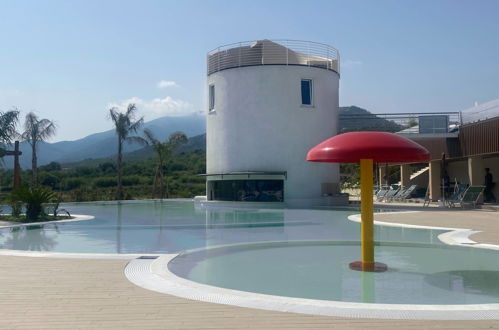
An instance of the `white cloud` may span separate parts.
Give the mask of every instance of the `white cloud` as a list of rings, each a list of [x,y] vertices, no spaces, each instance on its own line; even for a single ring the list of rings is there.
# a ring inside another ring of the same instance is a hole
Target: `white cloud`
[[[347,59],[347,60],[341,62],[341,67],[344,68],[349,68],[361,66],[363,63],[362,61],[356,60]]]
[[[164,98],[155,98],[151,100],[144,100],[138,97],[134,97],[117,103],[112,103],[108,104],[108,108],[115,107],[122,111],[124,111],[130,103],[136,104],[138,111],[141,115],[144,115],[146,120],[150,120],[164,116],[183,116],[195,114],[197,112],[192,109],[192,105],[185,101],[168,96]]]
[[[174,81],[173,81],[162,80],[157,83],[157,87],[160,88],[178,87],[179,85]]]

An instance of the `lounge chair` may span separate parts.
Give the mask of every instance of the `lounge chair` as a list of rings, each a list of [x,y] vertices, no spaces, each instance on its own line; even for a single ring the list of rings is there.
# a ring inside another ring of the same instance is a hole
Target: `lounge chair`
[[[390,202],[393,201],[398,200],[400,196],[401,196],[405,193],[408,188],[407,189],[405,188],[400,188],[396,193],[395,195],[391,196],[392,197],[386,200],[386,201]]]
[[[412,193],[417,187],[417,185],[411,185],[411,186],[395,196],[394,199],[395,200],[400,201],[404,201],[410,197]]]
[[[483,193],[485,187],[483,186],[471,186],[466,189],[466,190],[459,201],[452,201],[448,200],[450,208],[451,207],[455,207],[458,203],[462,209],[465,205],[468,204],[472,205],[473,208],[476,208],[479,199]]]
[[[388,202],[389,201],[398,193],[400,189],[396,188],[395,189],[391,189],[384,195],[383,200],[384,202]]]
[[[387,186],[382,186],[381,189],[376,192],[376,201],[380,201],[383,200],[384,196],[389,192],[389,187]]]
[[[468,185],[466,184],[457,184],[455,187],[453,194],[446,198],[445,201],[446,202],[448,207],[452,207],[452,204],[458,202],[462,199],[464,193],[468,187]]]

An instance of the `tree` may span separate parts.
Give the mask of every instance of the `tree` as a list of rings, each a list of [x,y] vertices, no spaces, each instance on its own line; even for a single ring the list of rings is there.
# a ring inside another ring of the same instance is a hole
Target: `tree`
[[[408,129],[409,128],[419,125],[418,124],[418,120],[415,118],[411,118],[407,123],[406,125]]]
[[[109,110],[111,119],[115,125],[115,129],[118,139],[117,168],[117,182],[116,199],[121,201],[124,197],[122,179],[123,173],[122,162],[123,142],[127,141],[128,143],[137,142],[142,144],[146,143],[143,138],[136,136],[128,136],[132,133],[136,133],[139,128],[143,123],[143,117],[142,117],[135,121],[135,117],[137,109],[135,104],[128,104],[127,109],[124,113],[120,112],[118,108],[114,107]]]
[[[37,146],[38,142],[46,141],[49,138],[55,135],[56,130],[56,126],[54,122],[50,120],[46,119],[39,119],[32,111],[26,115],[24,126],[24,131],[21,136],[25,140],[29,143],[32,149],[32,186],[38,186],[37,154]]]
[[[17,109],[5,112],[0,112],[0,161],[3,166],[3,158],[6,154],[6,150],[7,146],[11,144],[13,139],[18,135],[16,128],[19,116],[19,111]]]
[[[62,169],[62,167],[60,163],[53,161],[48,164],[40,167],[39,169],[45,171],[49,172],[56,171],[61,171]]]
[[[17,136],[16,128],[19,117],[19,111],[16,109],[9,111],[5,112],[0,112],[0,144],[4,147],[12,143],[13,138]]]
[[[163,142],[159,141],[149,129],[145,129],[144,132],[147,141],[149,145],[151,145],[156,154],[158,158],[158,162],[155,171],[154,179],[153,184],[153,194],[155,197],[159,195],[160,198],[164,198],[165,189],[164,170],[166,164],[170,159],[173,152],[178,145],[182,144],[187,142],[187,136],[182,132],[178,131],[173,133],[169,136],[168,140]],[[166,189],[166,196],[168,199],[168,189]],[[159,183],[159,194],[157,194],[158,190],[158,181]]]

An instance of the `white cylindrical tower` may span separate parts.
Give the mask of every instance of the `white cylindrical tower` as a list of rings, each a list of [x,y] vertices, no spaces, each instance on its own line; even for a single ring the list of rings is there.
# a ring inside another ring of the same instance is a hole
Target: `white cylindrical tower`
[[[282,202],[297,205],[331,204],[332,196],[338,192],[339,172],[337,164],[311,163],[305,160],[308,150],[322,141],[336,134],[338,117],[339,55],[335,48],[322,44],[300,41],[280,41],[261,40],[230,45],[218,48],[208,54],[208,77],[207,81],[208,97],[207,132],[207,200]]]

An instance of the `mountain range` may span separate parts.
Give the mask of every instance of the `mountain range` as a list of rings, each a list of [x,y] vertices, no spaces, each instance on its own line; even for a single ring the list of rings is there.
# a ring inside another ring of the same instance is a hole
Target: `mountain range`
[[[96,165],[104,159],[109,159],[116,154],[117,146],[117,140],[114,129],[93,134],[78,140],[70,141],[63,141],[52,143],[41,142],[38,146],[38,165],[41,166],[53,161],[74,166],[80,165]],[[192,151],[197,149],[206,150],[206,117],[199,115],[178,117],[163,117],[144,123],[142,129],[149,128],[159,140],[164,141],[172,133],[176,131],[183,131],[189,138],[188,143],[180,147],[178,151]],[[374,124],[379,130],[396,131],[401,128],[393,122],[378,117],[367,110],[354,106],[340,107],[338,126],[338,133],[359,130],[372,130],[366,126]],[[125,143],[124,150],[127,155],[127,159],[142,159],[150,157],[153,153],[150,147],[145,147],[136,143],[132,144]],[[23,153],[20,158],[21,168],[26,169],[31,168],[31,146],[26,142],[20,142],[20,149]],[[13,168],[13,161],[7,156],[4,160],[5,168]],[[351,119],[351,115],[362,115],[366,120]]]
[[[86,159],[93,159],[109,157],[116,154],[117,146],[117,140],[114,129],[103,132],[92,134],[81,139],[70,141],[62,141],[53,143],[41,142],[37,146],[38,165],[40,166],[53,161],[61,163],[67,163],[79,161]],[[151,130],[159,140],[163,141],[172,133],[176,131],[182,131],[189,137],[195,136],[205,133],[206,129],[205,117],[198,115],[190,115],[192,116],[174,117],[163,117],[144,123],[143,129],[147,128]],[[20,160],[20,164],[23,169],[27,169],[31,167],[31,147],[26,141],[20,142],[20,149],[22,153]],[[142,145],[135,143],[130,144],[124,143],[124,152],[129,153],[143,148]],[[6,168],[13,168],[13,162],[10,156],[4,159]]]

